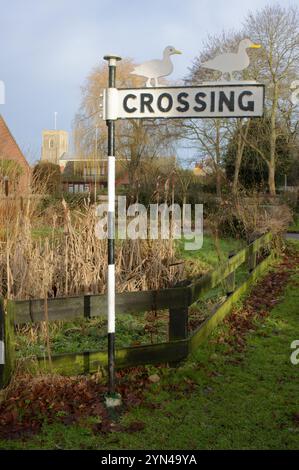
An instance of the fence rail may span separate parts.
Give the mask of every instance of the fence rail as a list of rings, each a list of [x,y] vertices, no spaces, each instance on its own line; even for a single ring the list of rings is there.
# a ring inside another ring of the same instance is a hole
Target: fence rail
[[[147,311],[169,309],[169,341],[164,343],[138,346],[120,349],[116,351],[116,363],[118,367],[127,367],[141,364],[175,362],[180,361],[197,348],[213,329],[230,311],[233,305],[249,288],[267,268],[274,258],[274,253],[270,251],[272,233],[267,233],[234,255],[230,256],[227,262],[221,265],[216,269],[182,287],[177,287],[156,291],[148,291],[120,293],[116,295],[116,314],[141,313]],[[3,301],[0,302],[0,333],[4,351],[2,365],[0,360],[0,386],[5,386],[9,381],[14,368],[15,361],[14,346],[14,326],[29,323],[37,323],[45,320],[45,300],[41,299],[7,301],[4,309]],[[79,318],[89,318],[106,315],[107,301],[106,295],[85,295],[72,297],[47,299],[48,321],[62,320],[67,321]],[[51,370],[67,375],[94,372],[100,367],[107,367],[107,353],[103,351],[88,351],[83,353],[74,353],[53,355],[50,364],[48,359],[40,357],[36,359],[40,369]],[[189,336],[188,332],[188,308],[202,296],[211,289],[225,281],[227,297],[225,301],[215,309],[200,327]],[[235,271],[246,262],[249,274],[246,280],[239,288],[235,289]],[[257,255],[262,250],[269,250],[267,255],[257,266]]]

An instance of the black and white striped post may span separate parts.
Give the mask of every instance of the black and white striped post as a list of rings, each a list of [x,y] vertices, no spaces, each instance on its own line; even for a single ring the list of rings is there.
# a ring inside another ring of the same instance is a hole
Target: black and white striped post
[[[115,393],[115,119],[108,119],[106,121],[108,129],[108,280],[107,284],[108,324],[108,394],[106,399],[106,403],[109,408],[120,404],[120,396]],[[104,60],[108,61],[108,89],[115,89],[116,81],[116,71],[117,61],[122,60],[118,56],[109,54],[104,56]]]

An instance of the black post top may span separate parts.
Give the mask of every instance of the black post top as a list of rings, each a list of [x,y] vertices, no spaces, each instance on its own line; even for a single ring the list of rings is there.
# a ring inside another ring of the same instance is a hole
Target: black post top
[[[115,61],[120,61],[121,59],[121,57],[117,55],[113,54],[108,54],[104,56],[103,59],[108,61],[112,59],[117,60]]]

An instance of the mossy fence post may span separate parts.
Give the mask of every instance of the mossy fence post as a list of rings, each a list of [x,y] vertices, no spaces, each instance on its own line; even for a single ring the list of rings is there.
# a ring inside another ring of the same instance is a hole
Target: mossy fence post
[[[257,258],[257,252],[253,252],[252,246],[249,246],[248,257],[248,270],[250,274],[256,268]]]
[[[15,362],[15,352],[14,329],[14,303],[10,301],[7,302],[6,309],[4,307],[4,302],[2,298],[0,298],[0,388],[4,388],[9,383],[14,370]]]
[[[232,294],[235,290],[235,271],[234,271],[226,277],[226,295],[228,296]],[[228,256],[228,259],[230,259],[235,256],[236,253],[233,251],[234,252],[230,252]]]

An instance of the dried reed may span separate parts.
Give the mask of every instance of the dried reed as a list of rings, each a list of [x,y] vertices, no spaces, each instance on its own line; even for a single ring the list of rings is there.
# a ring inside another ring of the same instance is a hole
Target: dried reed
[[[59,208],[60,216],[55,211],[49,220],[49,212],[45,221],[38,212],[36,199],[28,198],[22,210],[16,202],[13,208],[15,214],[4,225],[7,229],[0,246],[0,295],[15,299],[39,298],[74,295],[85,293],[95,294],[104,292],[106,288],[107,258],[107,240],[99,240],[95,234],[96,214],[93,206],[86,205],[81,210],[71,211],[64,200]],[[163,288],[171,286],[183,277],[184,264],[176,264],[174,241],[169,240],[117,240],[116,245],[116,284],[118,292]],[[48,226],[46,235],[36,238],[33,231],[40,226]],[[1,206],[7,201],[0,201],[0,216]]]

